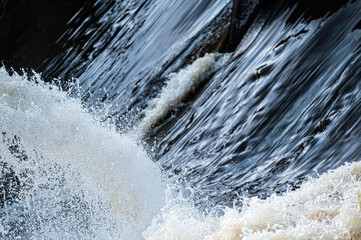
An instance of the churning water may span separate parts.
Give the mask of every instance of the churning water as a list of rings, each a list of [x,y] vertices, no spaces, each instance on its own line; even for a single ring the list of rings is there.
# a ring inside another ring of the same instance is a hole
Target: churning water
[[[0,73],[0,96],[1,100],[0,113],[2,134],[1,151],[1,159],[4,169],[12,170],[20,189],[11,188],[17,203],[10,205],[5,204],[2,209],[1,236],[8,239],[22,238],[27,239],[78,239],[91,238],[98,239],[139,238],[141,231],[145,229],[150,221],[163,205],[165,187],[161,179],[160,170],[150,159],[134,138],[117,133],[111,126],[103,125],[84,109],[79,101],[69,98],[66,93],[43,83],[29,82],[18,76],[10,76],[2,69]]]
[[[0,197],[0,239],[230,239],[361,239],[361,1],[348,1],[328,4],[323,1],[238,1],[238,9],[229,1],[131,1],[90,1],[77,9],[51,44],[51,49],[59,49],[30,67],[43,71],[43,76],[32,72],[26,77],[9,68],[34,46],[31,42],[23,42],[24,49],[15,53],[0,71],[0,162],[1,166]],[[23,5],[0,3],[5,7],[1,14],[0,25],[15,17],[11,14]],[[49,15],[45,17],[41,25],[45,32]],[[52,84],[43,82],[58,76]]]

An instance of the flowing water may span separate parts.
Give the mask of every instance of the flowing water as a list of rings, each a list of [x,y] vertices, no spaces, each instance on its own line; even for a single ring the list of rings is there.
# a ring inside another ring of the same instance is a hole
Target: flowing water
[[[28,24],[16,25],[25,31],[13,33],[10,27],[17,18],[26,4],[21,1],[10,2],[0,0],[0,29],[6,36],[0,38],[0,54],[5,66],[0,69],[0,163],[2,168],[0,187],[0,239],[361,239],[361,1],[340,1],[334,4],[323,1],[238,1],[239,10],[229,1],[96,1],[69,3],[64,19],[54,20],[45,9],[57,9],[44,3]],[[38,40],[40,48],[29,38],[29,34]],[[47,25],[53,21],[58,25]]]

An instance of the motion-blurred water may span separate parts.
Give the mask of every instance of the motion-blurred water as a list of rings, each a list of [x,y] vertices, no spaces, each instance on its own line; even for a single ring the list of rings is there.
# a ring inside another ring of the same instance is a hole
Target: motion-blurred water
[[[159,1],[77,1],[53,29],[43,19],[53,19],[45,14],[31,19],[48,39],[24,23],[24,32],[18,33],[10,28],[10,19],[16,19],[25,3],[2,1],[0,6],[4,6],[0,26],[6,34],[0,40],[4,47],[0,51],[5,66],[0,73],[0,111],[2,138],[0,153],[3,171],[0,236],[5,239],[137,239],[361,239],[361,169],[361,1],[329,3],[322,1],[239,1],[240,9],[232,8],[232,1]],[[43,72],[41,76],[31,73],[31,81],[15,73],[19,67],[28,67]],[[31,33],[44,43],[41,53],[29,37]],[[46,85],[43,81],[53,81],[55,85]]]

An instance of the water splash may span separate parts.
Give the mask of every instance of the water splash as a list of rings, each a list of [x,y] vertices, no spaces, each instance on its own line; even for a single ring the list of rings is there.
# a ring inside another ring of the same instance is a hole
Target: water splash
[[[27,80],[17,75],[9,76],[4,69],[0,69],[0,128],[3,134],[0,144],[0,160],[5,163],[17,177],[20,183],[20,189],[16,196],[16,204],[5,204],[1,211],[1,237],[11,239],[18,237],[29,239],[64,239],[64,235],[68,239],[109,239],[126,238],[137,239],[155,214],[163,206],[164,190],[159,167],[153,163],[135,140],[128,136],[117,133],[111,126],[101,125],[98,120],[84,109],[78,100],[69,98],[67,93],[60,91],[53,86]]]
[[[7,164],[8,174],[17,176],[20,188],[14,187],[13,202],[4,204],[1,209],[0,236],[6,239],[24,238],[30,239],[139,239],[143,237],[150,240],[159,239],[357,239],[361,237],[361,162],[346,165],[322,175],[317,179],[311,179],[295,191],[279,196],[273,195],[265,200],[254,198],[244,200],[243,209],[224,208],[224,216],[203,215],[191,204],[180,204],[164,203],[164,195],[165,189],[161,181],[160,170],[148,157],[143,150],[131,136],[118,134],[111,126],[101,125],[97,119],[81,106],[80,102],[68,97],[67,93],[59,91],[53,86],[26,80],[18,75],[10,76],[1,68],[0,73],[0,125],[3,139],[0,143],[0,161]]]
[[[347,164],[333,171],[323,174],[317,179],[311,179],[303,184],[298,190],[279,196],[274,195],[265,200],[254,198],[244,200],[244,207],[242,211],[236,209],[226,208],[223,217],[202,216],[192,207],[185,205],[177,205],[163,209],[161,217],[154,221],[144,234],[145,238],[150,240],[161,239],[275,239],[361,239],[361,162],[356,162],[351,164]]]

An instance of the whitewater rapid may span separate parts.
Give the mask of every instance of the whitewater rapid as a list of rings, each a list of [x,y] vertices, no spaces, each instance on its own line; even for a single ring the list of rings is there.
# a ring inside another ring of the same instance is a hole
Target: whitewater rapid
[[[264,200],[256,198],[234,200],[243,202],[243,209],[225,207],[220,204],[215,212],[207,214],[193,206],[191,199],[172,199],[172,183],[165,183],[162,179],[160,167],[151,160],[133,134],[121,134],[116,131],[114,126],[103,123],[83,107],[79,100],[73,98],[51,85],[45,84],[36,76],[30,81],[18,75],[9,76],[5,69],[0,69],[0,124],[3,138],[0,144],[1,161],[5,161],[18,177],[21,184],[16,204],[5,205],[1,210],[0,236],[5,239],[91,239],[178,239],[337,239],[361,239],[361,162],[350,163],[303,183],[296,191],[289,191],[281,195],[274,195]],[[207,55],[173,75],[159,96],[145,112],[145,116],[140,125],[143,133],[148,131],[187,95],[215,66],[219,55]],[[182,94],[176,92],[180,85],[182,90]],[[224,211],[224,215],[219,215],[219,209]],[[18,150],[13,152],[14,145],[18,146]]]
[[[264,201],[258,198],[244,199],[244,206],[242,210],[233,208],[225,208],[224,216],[205,216],[189,205],[185,204],[164,208],[160,218],[152,224],[144,234],[145,238],[150,240],[161,239],[189,239],[211,239],[216,240],[225,239],[229,240],[246,239],[284,240],[291,239],[297,240],[320,239],[326,240],[343,239],[361,239],[361,162],[356,162],[351,164],[347,164],[333,171],[330,171],[316,179],[311,179],[305,183],[297,190],[288,192],[281,196],[273,195]]]
[[[17,75],[9,76],[5,69],[0,69],[0,126],[3,136],[0,146],[1,161],[6,162],[18,177],[21,184],[17,202],[21,205],[15,210],[8,206],[3,207],[6,214],[1,215],[2,238],[13,239],[17,237],[28,239],[65,239],[61,237],[64,233],[71,239],[135,239],[140,237],[141,232],[145,230],[151,220],[163,205],[165,188],[159,167],[151,161],[136,139],[115,131],[114,127],[103,124],[86,110],[78,100],[69,97],[67,93],[59,90],[54,86],[43,84],[38,76],[30,81]],[[21,154],[12,151],[15,144]]]

